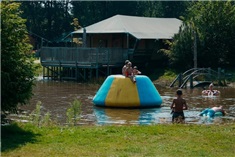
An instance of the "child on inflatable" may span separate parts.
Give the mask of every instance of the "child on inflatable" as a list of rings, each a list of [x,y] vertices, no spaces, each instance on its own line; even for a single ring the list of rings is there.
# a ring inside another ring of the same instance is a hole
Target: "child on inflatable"
[[[216,90],[213,90],[213,84],[212,82],[209,86],[209,90],[203,90],[202,93],[204,95],[211,96],[215,96],[220,94],[220,91]]]
[[[124,76],[129,77],[133,83],[136,83],[136,79],[134,74],[133,73],[132,63],[129,61],[126,66],[125,69]]]
[[[142,73],[138,70],[137,66],[134,66],[133,71],[133,75],[140,75]]]
[[[128,63],[131,61],[127,60],[126,59],[125,64],[122,69],[122,73],[125,77],[126,74],[126,70],[128,65]]]
[[[220,112],[223,116],[225,115],[225,111],[223,110],[223,106],[218,106],[220,107],[216,107],[208,108],[202,111],[199,115],[199,116],[203,116],[204,115],[210,117],[214,117],[216,113]]]

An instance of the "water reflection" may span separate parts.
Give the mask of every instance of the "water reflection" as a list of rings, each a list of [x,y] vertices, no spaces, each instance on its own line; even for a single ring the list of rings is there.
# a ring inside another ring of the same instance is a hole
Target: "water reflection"
[[[158,90],[163,100],[162,107],[158,108],[142,109],[128,109],[108,108],[104,108],[93,106],[92,99],[99,88],[99,85],[77,83],[75,82],[67,82],[45,81],[37,81],[34,90],[34,95],[32,99],[28,105],[19,107],[25,112],[30,113],[35,109],[35,106],[38,101],[42,101],[42,112],[46,113],[47,112],[51,113],[52,119],[57,121],[59,124],[64,125],[66,122],[66,110],[70,107],[70,103],[75,99],[81,100],[82,104],[82,114],[81,120],[78,124],[90,125],[138,125],[148,125],[164,123],[171,123],[171,114],[170,106],[175,95],[177,88],[173,88],[157,87]],[[222,123],[235,121],[235,88],[219,88],[221,95],[217,97],[206,97],[201,95],[202,89],[198,88],[194,89],[183,89],[183,95],[190,109],[185,111],[186,123],[201,124]],[[216,106],[220,106],[218,105],[223,105],[225,109],[228,114],[223,117],[215,117],[214,119],[210,119],[206,117],[199,117],[198,114],[205,108]]]
[[[112,108],[108,108],[94,107],[94,113],[97,119],[97,121],[96,119],[98,125],[117,124],[127,125],[129,124],[148,125],[156,123],[159,123],[161,120],[161,116],[162,110],[161,108],[143,109],[124,109]]]

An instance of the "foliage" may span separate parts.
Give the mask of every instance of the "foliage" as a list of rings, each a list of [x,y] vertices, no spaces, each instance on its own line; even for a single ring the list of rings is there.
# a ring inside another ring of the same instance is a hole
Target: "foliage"
[[[29,119],[32,123],[34,125],[38,127],[47,126],[53,126],[53,124],[57,122],[54,122],[51,119],[51,114],[48,112],[44,114],[44,115],[43,117],[42,110],[42,104],[39,100],[36,105],[36,109],[32,111],[32,113],[30,115]]]
[[[211,1],[207,2],[203,1],[201,2],[196,2],[193,6],[188,9],[188,13],[184,20],[183,24],[181,27],[179,34],[174,36],[174,40],[171,46],[171,50],[168,54],[170,58],[173,65],[185,69],[193,67],[193,42],[196,38],[197,43],[198,65],[200,67],[231,67],[235,65],[235,56],[234,51],[235,47],[234,42],[235,44],[235,6],[232,2],[228,1]],[[195,31],[196,37],[194,34]]]
[[[72,23],[71,24],[74,28],[75,31],[81,28],[81,27],[77,18],[74,18]]]
[[[176,152],[182,157],[195,156],[205,156],[209,157],[220,156],[234,156],[235,150],[234,142],[235,138],[234,134],[235,130],[235,124],[219,125],[198,125],[186,124],[139,126],[90,126],[62,128],[54,126],[52,127],[43,127],[39,128],[31,125],[32,124],[19,124],[13,127],[9,126],[2,126],[2,156],[32,156],[37,157],[56,156],[60,157],[65,156],[146,156],[150,157],[161,156],[175,156]],[[13,130],[17,128],[17,132]]]
[[[34,62],[33,66],[35,70],[35,76],[39,76],[42,75],[43,71],[43,65],[42,67],[41,63],[36,63]]]
[[[16,112],[17,104],[26,104],[29,99],[31,98],[32,94],[32,88],[33,84],[34,72],[31,50],[32,47],[29,42],[26,29],[25,20],[20,17],[21,13],[19,9],[19,3],[1,2],[1,42],[2,46],[1,53],[1,86],[2,90],[1,99],[1,108],[3,112],[7,111],[12,112]]]
[[[71,25],[71,23],[76,23],[75,19],[79,20],[79,24],[83,27],[90,25],[115,15],[117,14],[137,16],[162,17],[174,17],[179,18],[179,16],[183,16],[187,7],[191,3],[185,2],[176,2],[154,1],[71,1],[67,0],[63,1],[23,1],[21,7],[23,11],[23,17],[28,19],[26,24],[29,31],[33,33],[30,34],[35,38],[36,45],[34,45],[36,50],[39,46],[40,48],[42,37],[44,40],[45,44],[52,44],[49,42],[59,42],[62,36],[66,35],[74,30],[74,26],[77,30],[78,27],[74,25]],[[37,36],[33,36],[36,32]]]
[[[169,69],[164,69],[163,73],[160,75],[158,74],[160,73],[154,74],[159,76],[157,78],[156,76],[153,80],[152,78],[153,82],[153,83],[164,86],[169,86],[176,77],[177,76],[177,72],[175,70]]]
[[[45,44],[49,44],[52,42],[59,42],[59,40],[63,35],[67,35],[70,31],[71,32],[73,27],[69,24],[71,23],[73,18],[71,17],[70,12],[71,8],[70,7],[70,1],[66,0],[64,1],[24,1],[20,3],[22,3],[21,8],[23,10],[23,14],[22,17],[28,19],[26,25],[27,23],[27,28],[32,34],[33,36],[36,32],[37,36],[36,37],[34,36],[37,43],[36,47],[39,47],[39,44],[41,44],[41,39],[43,38],[47,40],[44,40]]]
[[[166,50],[165,53],[169,56],[170,60],[170,61],[173,65],[173,67],[180,69],[188,69],[192,68],[193,62],[193,42],[192,31],[191,27],[187,23],[183,23],[181,27],[180,25],[180,29],[179,33],[174,36],[174,41],[171,43],[168,41],[165,42],[168,43],[171,48],[170,50]]]
[[[81,103],[79,100],[75,99],[70,105],[70,108],[68,108],[66,113],[67,117],[67,122],[69,126],[73,126],[71,125],[75,126],[77,121],[80,119],[81,107],[82,104]]]
[[[34,125],[38,126],[39,128],[41,121],[41,106],[42,108],[41,103],[40,100],[38,103],[37,101],[36,108],[30,115],[32,121]]]
[[[51,116],[50,112],[47,112],[44,116],[42,120],[42,125],[45,126],[51,126],[53,123],[52,119],[51,121]]]
[[[159,1],[88,1],[90,2],[82,1],[72,1],[72,12],[73,16],[78,18],[81,23],[82,26],[84,27],[105,19],[115,15],[118,14],[124,15],[139,16],[158,17],[162,17],[173,18],[171,17],[179,18],[179,17],[184,15],[186,8],[191,4],[187,2],[175,2],[169,1],[171,2]]]

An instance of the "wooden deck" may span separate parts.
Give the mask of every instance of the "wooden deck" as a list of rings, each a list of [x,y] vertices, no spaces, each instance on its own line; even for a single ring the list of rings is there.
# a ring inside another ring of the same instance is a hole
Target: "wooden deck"
[[[43,67],[43,78],[60,79],[58,80],[67,79],[79,80],[81,79],[85,80],[93,78],[97,78],[101,75],[108,75],[112,74],[112,68],[118,68],[122,67],[125,60],[128,59],[128,55],[132,54],[134,52],[128,49],[114,48],[85,48],[77,47],[79,48],[73,47],[42,47],[39,53],[40,60]]]

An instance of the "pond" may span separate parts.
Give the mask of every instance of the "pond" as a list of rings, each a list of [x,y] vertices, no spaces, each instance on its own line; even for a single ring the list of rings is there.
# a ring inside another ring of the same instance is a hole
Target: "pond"
[[[33,90],[34,95],[29,104],[24,106],[20,106],[21,114],[16,116],[29,115],[36,107],[36,102],[41,101],[42,108],[41,110],[44,115],[47,111],[52,115],[52,119],[61,125],[66,125],[66,110],[70,107],[70,103],[75,99],[82,101],[82,107],[81,120],[79,121],[79,125],[149,125],[171,123],[171,114],[170,105],[175,96],[175,92],[178,88],[171,88],[155,85],[163,101],[161,108],[135,109],[105,108],[97,107],[93,105],[92,100],[100,86],[98,85],[73,82],[64,82],[45,80],[36,81],[36,85]],[[201,96],[202,88],[188,89],[182,89],[184,97],[190,109],[185,111],[186,123],[200,124],[227,123],[235,123],[235,87],[214,87],[221,92],[221,96],[211,97]],[[204,108],[223,105],[227,113],[225,117],[220,117],[210,118],[197,116]]]

